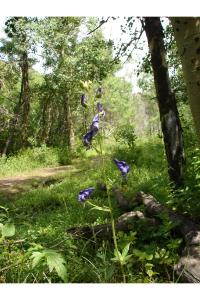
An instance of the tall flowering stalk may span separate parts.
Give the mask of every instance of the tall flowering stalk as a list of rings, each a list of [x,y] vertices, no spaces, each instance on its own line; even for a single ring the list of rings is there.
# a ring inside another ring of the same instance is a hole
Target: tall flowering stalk
[[[97,108],[98,112],[93,119],[88,132],[84,135],[83,139],[83,143],[87,148],[88,150],[91,146],[91,143],[94,136],[95,136],[98,132],[100,137],[99,139],[100,153],[99,151],[102,164],[103,174],[103,180],[105,183],[107,187],[108,208],[102,207],[98,207],[92,204],[93,203],[88,203],[90,204],[97,208],[97,209],[105,211],[109,211],[110,215],[112,230],[113,239],[115,251],[121,270],[124,284],[126,281],[123,265],[122,262],[120,258],[120,253],[118,247],[116,233],[115,222],[113,212],[112,204],[111,200],[110,193],[111,188],[109,180],[107,180],[107,177],[105,173],[105,164],[103,152],[103,138],[102,129],[100,133],[99,132],[99,122],[100,116],[105,116],[105,111],[104,111],[102,103],[98,102],[97,103]],[[80,191],[78,198],[79,202],[85,202],[90,196],[94,190],[94,189],[95,188],[91,187],[84,190]],[[115,159],[114,161],[121,172],[124,178],[129,171],[129,167],[125,162]],[[101,98],[103,94],[103,92],[102,87],[98,88],[96,92],[96,96],[97,98]]]

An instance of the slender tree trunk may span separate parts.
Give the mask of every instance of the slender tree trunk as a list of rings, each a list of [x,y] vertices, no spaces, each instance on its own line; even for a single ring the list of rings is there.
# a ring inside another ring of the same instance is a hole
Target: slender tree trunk
[[[65,95],[64,98],[64,128],[66,135],[67,147],[68,145],[69,149],[73,149],[74,145],[74,134],[72,118],[71,113],[70,103],[68,95]]]
[[[14,115],[14,117],[10,120],[9,125],[9,132],[8,137],[6,141],[5,145],[2,152],[2,155],[6,155],[9,147],[12,142],[16,129],[17,124],[18,122],[20,110],[21,104],[21,96],[19,100],[19,101],[15,108]]]
[[[174,94],[171,88],[169,79],[168,68],[166,60],[166,54],[163,37],[164,37],[163,30],[159,17],[145,17],[144,20],[144,27],[148,41],[149,48],[151,56],[151,61],[153,70],[157,99],[159,108],[162,131],[163,132],[165,149],[168,165],[168,171],[170,179],[174,182],[176,186],[181,185],[183,180],[183,175],[184,153],[183,144],[182,131],[177,108]]]
[[[28,56],[26,51],[25,51],[22,56],[21,71],[22,69],[22,81],[21,94],[22,104],[21,123],[21,143],[22,147],[26,147],[27,143],[28,133],[28,120],[30,108],[30,100],[29,81],[28,71],[29,69],[28,60]]]
[[[50,129],[51,129],[52,119],[52,109],[51,105],[50,100],[52,96],[51,94],[46,100],[45,98],[42,104],[42,115],[40,123],[40,128],[38,136],[38,142],[41,143],[46,143],[49,137]]]
[[[170,18],[173,28],[174,34],[182,64],[183,72],[184,77],[187,89],[190,106],[195,126],[199,140],[200,142],[200,17],[196,18],[188,17],[174,17]]]

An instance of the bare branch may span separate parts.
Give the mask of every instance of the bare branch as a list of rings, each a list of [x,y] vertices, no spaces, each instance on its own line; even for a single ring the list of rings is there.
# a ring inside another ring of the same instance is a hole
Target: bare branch
[[[101,20],[98,26],[92,30],[88,33],[86,34],[89,35],[99,29],[103,24],[107,23],[110,18],[109,16],[106,20]]]

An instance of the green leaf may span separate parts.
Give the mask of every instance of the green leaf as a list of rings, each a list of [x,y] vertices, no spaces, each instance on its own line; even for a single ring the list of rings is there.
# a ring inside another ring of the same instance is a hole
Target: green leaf
[[[150,269],[149,269],[147,270],[146,271],[147,275],[151,278],[154,274],[154,271]]]
[[[124,248],[122,252],[122,256],[124,259],[127,255],[129,250],[130,244],[129,242]]]
[[[87,204],[92,205],[90,206],[94,206],[90,209],[93,210],[97,210],[101,211],[110,212],[110,208],[105,206],[102,207],[95,205],[89,201],[87,201]]]
[[[65,282],[67,282],[67,277],[66,262],[60,253],[57,252],[53,250],[45,250],[44,253],[47,260],[47,264],[49,268],[49,271],[52,272],[54,268],[60,278]]]
[[[6,225],[5,223],[1,229],[2,233],[2,237],[10,237],[14,235],[15,233],[15,225],[12,223],[6,223]]]
[[[153,258],[153,254],[149,254],[140,250],[136,249],[134,249],[133,252],[133,254],[139,258],[139,259],[143,261],[144,260],[152,260]]]
[[[44,253],[36,251],[32,253],[31,258],[33,260],[32,263],[32,268],[35,268],[41,261],[43,257],[44,259]]]

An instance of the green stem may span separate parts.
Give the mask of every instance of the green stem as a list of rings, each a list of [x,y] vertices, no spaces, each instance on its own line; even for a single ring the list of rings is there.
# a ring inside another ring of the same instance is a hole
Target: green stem
[[[117,256],[120,266],[123,279],[123,283],[126,283],[125,273],[124,272],[124,268],[120,259],[118,247],[116,235],[115,223],[113,214],[112,205],[110,197],[110,192],[109,185],[107,182],[105,171],[104,157],[103,154],[102,137],[101,135],[100,142],[100,153],[102,162],[103,174],[103,179],[107,187],[108,205],[109,203],[110,215],[111,220],[112,232],[114,245],[115,251],[116,249]]]
[[[108,200],[110,211],[111,222],[113,238],[114,245],[117,255],[118,261],[119,261],[122,274],[123,278],[123,282],[126,283],[126,280],[124,270],[119,254],[118,246],[117,241],[116,234],[115,223],[113,214],[112,210],[112,206],[110,198],[110,193],[109,189],[107,190]]]

